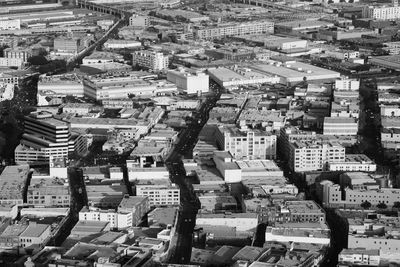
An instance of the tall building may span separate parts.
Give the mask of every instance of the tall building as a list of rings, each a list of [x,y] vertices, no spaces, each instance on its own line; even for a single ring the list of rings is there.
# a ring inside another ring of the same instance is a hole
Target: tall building
[[[165,69],[167,69],[169,64],[169,60],[168,56],[163,55],[163,53],[152,51],[143,50],[139,51],[135,51],[132,55],[132,61],[133,65],[138,65],[138,66],[147,68],[153,70],[157,71]]]
[[[178,88],[180,90],[188,94],[207,93],[209,90],[209,76],[201,72],[190,72],[186,70],[182,69],[180,70],[172,70],[168,71],[167,76],[167,80],[175,84]]]
[[[24,125],[25,127],[25,132],[19,144],[15,150],[15,160],[17,164],[45,165],[49,164],[50,157],[57,158],[63,158],[68,157],[68,153],[74,151],[74,141],[71,140],[71,135],[69,123],[53,118],[53,114],[46,112],[34,112],[25,117]]]
[[[216,132],[216,139],[219,146],[222,150],[229,151],[233,155],[235,159],[274,159],[276,156],[277,139],[276,135],[263,131],[255,129],[249,130],[241,130],[234,125],[226,125],[222,126],[219,126]]]
[[[290,143],[289,154],[289,166],[293,171],[298,172],[325,170],[328,168],[328,163],[339,162],[345,162],[345,148],[341,145],[335,142],[329,142],[319,141],[295,141]]]

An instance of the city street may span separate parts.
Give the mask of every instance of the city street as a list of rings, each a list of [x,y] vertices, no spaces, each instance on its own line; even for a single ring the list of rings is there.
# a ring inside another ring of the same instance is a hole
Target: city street
[[[191,254],[193,234],[196,221],[196,215],[200,205],[199,201],[194,192],[191,184],[186,181],[186,173],[182,161],[182,156],[193,149],[194,145],[196,144],[197,138],[203,126],[208,121],[208,113],[215,105],[221,94],[220,89],[217,85],[211,83],[210,87],[214,92],[214,94],[208,97],[201,107],[190,126],[182,131],[180,140],[175,146],[169,157],[166,161],[166,164],[169,170],[171,181],[179,186],[181,193],[181,205],[179,210],[177,223],[176,227],[177,239],[176,245],[173,249],[170,261],[172,263],[189,263]]]

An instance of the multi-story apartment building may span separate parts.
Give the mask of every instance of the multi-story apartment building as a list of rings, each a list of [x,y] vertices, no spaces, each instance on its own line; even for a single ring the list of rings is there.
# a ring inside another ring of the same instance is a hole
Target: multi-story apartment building
[[[322,170],[326,170],[329,163],[338,162],[345,162],[345,148],[337,142],[321,141],[316,140],[314,141],[294,141],[289,144],[289,166],[293,171],[298,172],[313,171]]]
[[[4,57],[6,58],[13,59],[11,58],[20,59],[24,62],[28,62],[27,61],[32,55],[32,51],[29,49],[23,49],[15,48],[17,49],[11,48],[7,48],[2,52],[4,53]]]
[[[23,137],[15,150],[15,160],[17,164],[31,164],[35,165],[48,164],[50,157],[58,158],[63,157],[68,157],[68,153],[74,151],[74,142],[71,138],[70,128],[68,123],[54,118],[51,113],[43,112],[34,112],[25,117],[25,123],[24,121],[25,131]]]
[[[335,90],[343,91],[341,90],[350,91],[359,91],[360,81],[356,79],[351,79],[346,77],[342,77],[339,79],[335,80]]]
[[[211,26],[199,27],[194,29],[194,37],[200,39],[207,39],[220,38],[230,36],[239,36],[253,34],[270,33],[274,33],[274,22],[268,21],[252,21],[250,22],[240,23],[220,24],[215,26]]]
[[[148,197],[150,206],[174,206],[180,204],[180,190],[178,186],[172,185],[136,185],[136,195],[143,197]]]
[[[233,155],[235,159],[272,159],[276,158],[277,137],[273,134],[263,131],[254,129],[252,130],[241,130],[234,125],[225,125],[217,127],[216,136],[216,140],[219,147],[225,151],[229,151]]]
[[[23,65],[24,61],[22,59],[18,58],[10,58],[0,57],[0,67],[15,67],[19,68]]]
[[[162,53],[153,51],[142,50],[140,51],[135,51],[132,55],[132,61],[133,65],[138,65],[138,66],[147,68],[151,70],[159,71],[165,69],[167,69],[169,64],[169,58]]]
[[[400,18],[400,6],[380,6],[382,7],[374,6],[367,6],[363,8],[362,12],[362,16],[365,18],[371,18],[377,20],[396,20]]]

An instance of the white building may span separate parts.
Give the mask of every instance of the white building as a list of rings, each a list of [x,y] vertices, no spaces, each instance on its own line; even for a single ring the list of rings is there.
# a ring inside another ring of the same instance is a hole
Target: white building
[[[272,159],[276,158],[277,137],[273,134],[255,129],[251,130],[241,130],[233,125],[226,125],[217,127],[216,136],[216,140],[218,144],[223,150],[228,151],[233,155],[235,159]]]
[[[251,21],[253,22],[220,24],[215,26],[207,27],[199,27],[194,30],[194,37],[201,39],[209,39],[218,38],[226,36],[238,36],[250,34],[273,33],[274,31],[274,22],[268,21]]]
[[[380,251],[377,249],[368,250],[364,249],[344,249],[339,253],[338,258],[339,264],[349,264],[353,265],[372,266],[379,266],[380,262]]]
[[[165,167],[160,167],[138,168],[132,168],[128,167],[128,175],[129,181],[133,181],[144,182],[155,180],[154,181],[166,182],[166,184],[169,180],[169,172],[167,168]]]
[[[326,245],[330,245],[330,232],[328,227],[324,222],[314,223],[307,222],[305,223],[289,223],[277,224],[274,226],[267,226],[265,237],[265,241],[273,241],[285,243],[288,242],[315,244]]]
[[[311,141],[295,141],[289,143],[289,165],[292,170],[296,172],[300,172],[322,170],[326,170],[328,163],[337,162],[345,162],[345,148],[341,145],[335,142],[327,142],[315,140]]]
[[[136,185],[136,195],[143,197],[148,197],[150,206],[176,206],[180,204],[180,190],[178,186],[172,185]]]
[[[108,41],[104,43],[104,48],[107,49],[125,49],[140,48],[142,44],[141,43],[141,42],[134,40],[118,40],[114,39],[112,40],[108,40]]]
[[[209,76],[204,73],[200,72],[191,72],[187,70],[183,69],[177,70],[169,70],[167,73],[167,80],[175,84],[177,88],[185,93],[190,94],[207,93],[209,90]]]
[[[353,219],[348,219],[349,227],[347,248],[353,249],[379,250],[380,259],[390,259],[398,262],[400,258],[399,255],[400,248],[399,229],[397,226],[399,221],[397,217],[389,217],[379,216],[378,219],[371,220]],[[370,235],[368,234],[371,233],[379,233],[381,234]]]
[[[396,149],[394,150],[400,149],[400,129],[392,128],[386,129],[388,128],[383,128],[381,131],[381,143],[384,148],[389,149]]]
[[[0,30],[19,30],[21,27],[21,23],[20,19],[6,19],[0,18]]]
[[[366,172],[375,172],[376,170],[376,164],[364,154],[347,154],[345,157],[345,161],[343,162],[336,162],[328,163],[328,170],[331,171],[360,172],[358,171]]]
[[[132,213],[121,213],[114,210],[104,210],[97,208],[89,207],[91,208],[83,207],[79,214],[79,221],[96,221],[109,222],[111,228],[125,229],[132,226]]]
[[[142,16],[135,14],[133,14],[129,19],[129,26],[142,27],[149,27],[150,25],[151,20],[150,19],[148,16]]]
[[[306,49],[307,47],[308,41],[297,38],[289,38],[277,36],[269,36],[265,39],[264,44],[264,46],[269,49],[284,50],[291,50],[291,49],[295,50],[302,49]]]
[[[68,157],[69,152],[73,152],[75,149],[74,142],[71,137],[70,125],[66,122],[53,118],[53,114],[46,112],[32,112],[30,115],[26,116],[24,120],[25,132],[19,144],[15,150],[15,160],[17,164],[31,164],[35,165],[48,164],[51,157],[56,158],[64,158]]]
[[[112,209],[107,210],[94,207],[83,207],[79,214],[79,221],[96,221],[109,222],[111,228],[125,229],[129,227],[136,226],[140,224],[144,215],[150,210],[149,202],[147,197],[131,196],[125,195],[120,202],[116,210]]]
[[[357,135],[358,131],[358,123],[356,118],[334,117],[325,117],[324,119],[323,130],[323,134],[326,135]]]
[[[255,231],[258,224],[258,215],[254,213],[244,213],[222,214],[203,214],[199,213],[196,218],[196,226],[201,227],[201,225],[225,226],[235,227],[237,231]]]
[[[359,91],[360,81],[356,79],[351,79],[347,77],[342,77],[339,79],[335,80],[335,89],[337,90],[354,91]]]
[[[381,116],[396,117],[400,117],[400,106],[396,104],[381,104],[380,107],[380,112]]]
[[[15,67],[19,68],[23,65],[24,61],[22,59],[18,58],[12,58],[0,57],[0,67]]]
[[[382,7],[374,6],[366,6],[362,11],[362,16],[365,18],[370,18],[378,20],[396,20],[400,18],[400,6],[380,6]]]
[[[168,56],[163,55],[163,53],[153,51],[141,50],[142,51],[137,51],[133,53],[132,54],[132,61],[133,65],[138,65],[138,66],[147,68],[151,70],[158,71],[165,69],[167,69],[169,64],[169,60]]]

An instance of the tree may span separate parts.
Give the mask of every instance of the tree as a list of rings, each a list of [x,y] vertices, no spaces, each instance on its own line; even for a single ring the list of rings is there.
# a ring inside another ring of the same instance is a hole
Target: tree
[[[386,209],[387,207],[388,206],[384,203],[382,202],[380,203],[376,206],[380,209]]]
[[[31,65],[35,65],[37,66],[44,65],[48,64],[48,60],[43,56],[33,56],[29,58],[28,61]]]
[[[393,203],[393,208],[400,209],[400,202],[398,201],[397,201]]]
[[[364,209],[368,209],[372,206],[370,202],[366,201],[363,202],[359,205]]]

